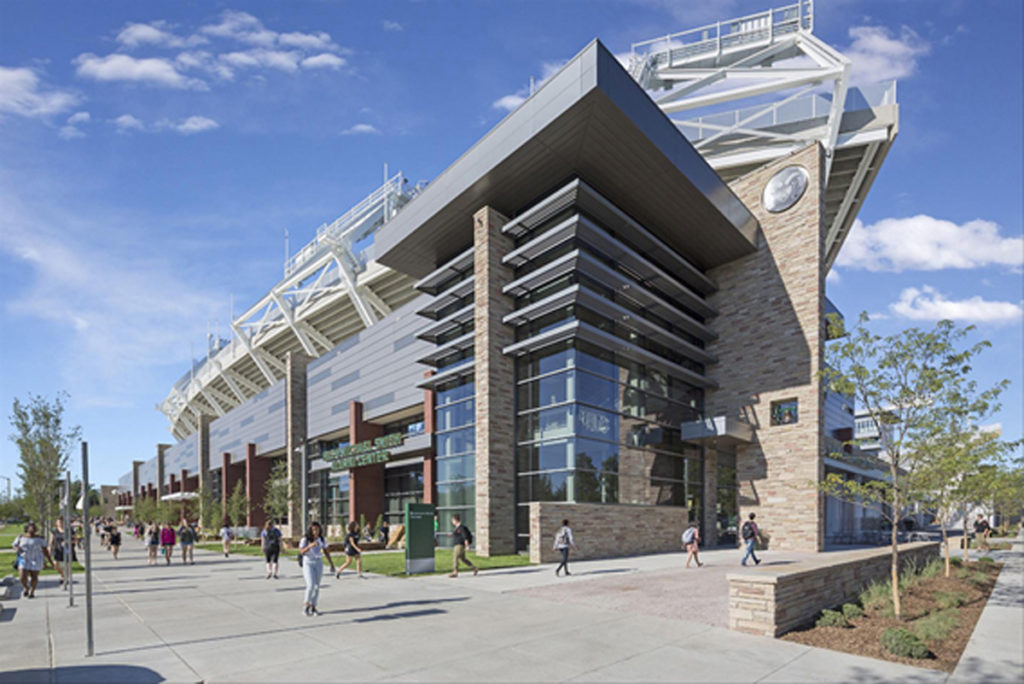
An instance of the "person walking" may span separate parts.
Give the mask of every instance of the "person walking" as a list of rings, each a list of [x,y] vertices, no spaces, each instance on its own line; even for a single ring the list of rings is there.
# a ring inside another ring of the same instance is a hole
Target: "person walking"
[[[170,565],[176,541],[176,536],[174,531],[169,522],[165,522],[160,532],[160,542],[167,565]]]
[[[384,519],[379,530],[379,540],[384,544],[386,548],[390,545],[390,529],[388,521]]]
[[[454,578],[458,577],[460,560],[471,568],[475,577],[478,573],[478,569],[466,556],[466,551],[473,540],[473,536],[469,528],[462,524],[460,514],[454,514],[451,519],[453,530],[453,572],[448,576]]]
[[[350,565],[353,559],[355,559],[357,572],[359,578],[363,578],[361,559],[361,549],[359,545],[359,524],[353,521],[348,524],[344,548],[346,559],[343,565],[339,567],[335,573],[336,579],[339,579],[342,571]]]
[[[266,562],[267,579],[278,578],[279,557],[281,545],[281,531],[274,525],[273,521],[268,519],[261,533],[261,542]]]
[[[37,536],[37,526],[33,523],[28,523],[24,529],[24,533],[15,539],[12,546],[16,552],[21,585],[27,598],[34,598],[40,572],[48,561],[51,567],[55,565],[45,541],[42,537]]]
[[[741,561],[741,565],[746,566],[748,558],[753,559],[755,565],[759,565],[760,561],[755,554],[755,549],[760,537],[759,529],[755,520],[756,514],[751,512],[748,517],[748,521],[745,521],[741,529],[741,535],[743,540],[746,545],[746,553]]]
[[[570,547],[575,550],[577,549],[568,519],[563,519],[561,527],[555,536],[553,549],[559,551],[561,555],[561,562],[556,569],[556,576],[559,576],[560,571],[564,569],[566,577],[570,575],[568,567],[568,562]]]
[[[64,574],[65,550],[66,539],[63,519],[58,517],[54,523],[54,527],[51,531],[48,547],[51,551],[54,564],[59,576],[59,586],[63,587],[67,579]],[[74,545],[69,545],[72,550]]]
[[[333,572],[334,564],[329,552],[327,544],[323,537],[320,524],[314,520],[310,525],[304,537],[299,542],[299,553],[302,559],[302,570],[305,583],[305,598],[304,615],[309,616],[321,615],[317,608],[320,586],[323,574],[323,564],[322,557],[326,556]]]
[[[683,550],[687,551],[687,557],[685,567],[689,569],[691,561],[695,561],[698,568],[704,565],[699,559],[699,543],[700,539],[699,524],[699,520],[692,520],[687,528],[682,534],[681,540],[683,545]]]
[[[974,528],[976,536],[978,550],[986,552],[990,551],[988,540],[991,534],[991,528],[988,522],[980,512],[974,524]]]
[[[146,535],[147,537],[148,565],[157,565],[157,555],[160,545],[160,528],[153,521],[148,524]]]
[[[194,547],[197,535],[194,527],[190,524],[186,518],[182,518],[178,531],[178,537],[181,548],[183,564],[194,564]]]
[[[229,520],[225,519],[219,533],[222,540],[223,551],[225,559],[229,557],[230,545],[235,536],[233,531],[229,524]]]
[[[111,527],[110,540],[110,547],[114,559],[117,560],[119,551],[122,541],[122,535],[117,526],[116,525]]]

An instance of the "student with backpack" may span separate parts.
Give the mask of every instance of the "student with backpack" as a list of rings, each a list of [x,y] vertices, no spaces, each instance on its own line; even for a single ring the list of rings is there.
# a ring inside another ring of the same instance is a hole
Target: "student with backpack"
[[[471,568],[475,577],[478,573],[478,568],[467,559],[466,554],[466,550],[473,541],[473,536],[469,528],[462,524],[460,514],[453,514],[451,520],[453,527],[453,570],[449,577],[454,578],[458,577],[459,565],[460,560]]]
[[[750,512],[748,521],[744,522],[740,532],[743,540],[746,545],[746,552],[740,564],[746,566],[748,558],[752,558],[757,566],[761,561],[756,557],[755,548],[760,536],[758,527],[755,521],[756,513]]]
[[[147,549],[148,565],[157,565],[157,555],[160,545],[160,527],[151,521],[148,526],[146,534],[147,538]]]
[[[353,559],[355,559],[357,572],[359,578],[363,578],[361,559],[361,549],[359,546],[360,535],[358,522],[353,521],[348,524],[344,550],[346,557],[344,564],[338,568],[335,574],[336,579],[339,579],[343,570],[350,565]]]
[[[181,523],[178,529],[178,536],[182,554],[182,564],[194,564],[194,546],[197,536],[195,529],[186,518],[182,518]]]
[[[682,534],[681,540],[683,545],[683,549],[687,551],[686,568],[690,567],[691,560],[696,562],[698,568],[703,566],[698,554],[700,537],[698,520],[692,520],[686,530]]]
[[[220,531],[219,534],[222,540],[223,551],[225,559],[229,557],[230,545],[235,536],[234,532],[230,526],[229,522],[226,518]]]
[[[279,529],[275,527],[272,520],[267,520],[264,528],[261,533],[262,549],[265,555],[267,575],[265,579],[278,578],[278,567],[280,548],[281,533]]]
[[[176,535],[174,530],[169,522],[165,522],[160,532],[160,541],[167,565],[170,565],[176,540]]]
[[[559,572],[564,569],[566,577],[571,575],[567,566],[570,548],[577,549],[569,523],[569,519],[563,519],[561,527],[555,536],[553,548],[561,553],[561,562],[556,569],[556,576],[559,576]]]

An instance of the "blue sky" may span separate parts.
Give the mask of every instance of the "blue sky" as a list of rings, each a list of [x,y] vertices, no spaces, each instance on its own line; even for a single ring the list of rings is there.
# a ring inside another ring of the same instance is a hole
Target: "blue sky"
[[[293,249],[381,183],[385,162],[413,181],[433,178],[504,116],[526,93],[531,75],[540,80],[596,36],[619,55],[633,42],[770,7],[767,2],[641,0],[564,2],[187,2],[8,2],[0,4],[0,403],[8,410],[15,395],[70,393],[69,415],[89,439],[95,479],[113,483],[135,460],[153,457],[156,442],[171,441],[165,417],[154,408],[203,346],[208,328],[226,337],[231,298],[239,312],[260,297],[281,276],[284,229],[291,231]],[[1022,105],[1021,2],[862,2],[818,1],[815,34],[853,58],[858,82],[899,78],[900,132],[829,281],[829,296],[850,318],[865,309],[883,334],[945,317],[979,326],[974,336],[994,342],[977,367],[981,381],[1013,380],[996,421],[1010,439],[1022,435]],[[0,442],[0,475],[14,477],[17,457],[13,443]]]

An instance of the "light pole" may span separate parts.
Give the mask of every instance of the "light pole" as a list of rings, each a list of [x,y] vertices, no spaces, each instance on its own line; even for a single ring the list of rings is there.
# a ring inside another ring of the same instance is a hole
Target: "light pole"
[[[6,480],[6,494],[4,498],[4,502],[10,502],[12,497],[12,491],[11,489],[12,485],[12,481],[10,477],[0,475],[0,480]]]

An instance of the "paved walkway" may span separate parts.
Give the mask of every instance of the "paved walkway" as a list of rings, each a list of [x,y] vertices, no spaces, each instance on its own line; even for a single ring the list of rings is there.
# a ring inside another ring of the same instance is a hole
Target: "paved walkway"
[[[322,591],[320,618],[302,615],[302,579],[294,562],[286,563],[280,580],[265,580],[260,558],[235,556],[228,560],[212,552],[198,552],[196,566],[146,567],[142,547],[131,541],[117,563],[100,551],[95,562],[96,657],[85,659],[84,608],[66,608],[67,597],[47,578],[35,600],[8,600],[0,626],[0,682],[319,681],[568,681],[777,681],[942,682],[945,674],[738,633],[694,621],[638,614],[584,602],[555,602],[530,592],[572,590],[591,582],[619,581],[628,574],[639,584],[653,574],[666,573],[681,563],[680,555],[576,563],[573,578],[555,580],[552,566],[499,570],[451,580],[444,577],[328,579]]]
[[[954,682],[1024,682],[1024,542],[1015,539],[1013,551],[995,551],[988,554],[1005,564],[993,591],[958,664],[949,681]]]

